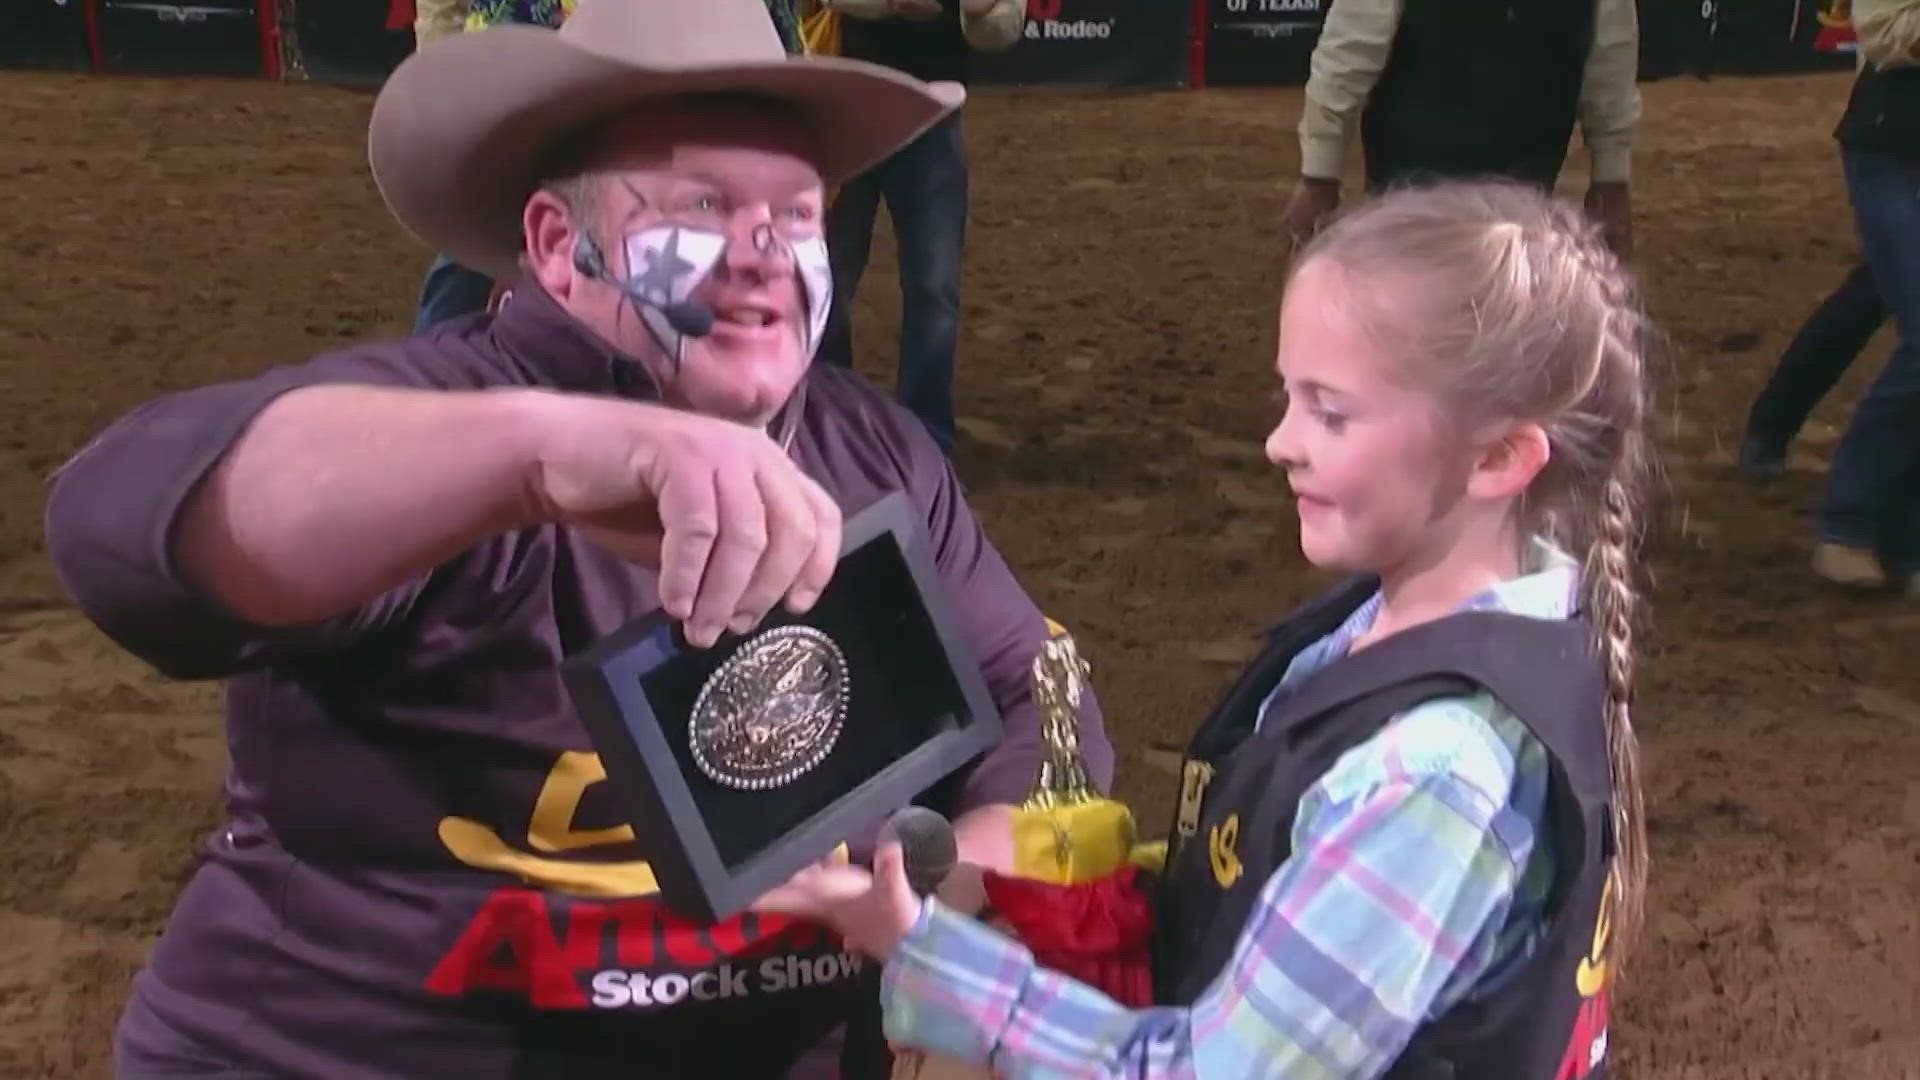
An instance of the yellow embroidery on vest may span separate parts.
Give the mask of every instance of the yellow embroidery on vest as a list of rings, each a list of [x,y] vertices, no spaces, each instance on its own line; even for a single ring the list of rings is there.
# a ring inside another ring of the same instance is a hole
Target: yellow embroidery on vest
[[[1239,823],[1238,813],[1228,815],[1224,821],[1209,830],[1209,858],[1214,878],[1222,889],[1230,888],[1242,875],[1243,869],[1236,852]]]
[[[1587,956],[1582,958],[1576,970],[1576,988],[1583,998],[1593,997],[1605,987],[1608,974],[1608,966],[1605,956],[1611,932],[1612,879],[1610,875],[1604,886],[1591,947]]]

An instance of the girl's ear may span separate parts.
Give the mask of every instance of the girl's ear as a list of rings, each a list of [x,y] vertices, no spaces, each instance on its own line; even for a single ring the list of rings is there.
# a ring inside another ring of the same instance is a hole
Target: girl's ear
[[[1478,498],[1491,500],[1517,497],[1525,491],[1550,460],[1550,441],[1540,424],[1528,422],[1511,425],[1483,446],[1468,481],[1468,493]]]

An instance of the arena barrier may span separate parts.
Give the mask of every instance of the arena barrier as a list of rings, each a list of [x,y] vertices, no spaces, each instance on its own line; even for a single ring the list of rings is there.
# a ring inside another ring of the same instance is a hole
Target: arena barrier
[[[52,0],[11,0],[0,4],[0,68],[28,70],[66,71],[85,71],[94,67],[89,42],[89,26],[82,4],[75,2],[57,3]]]
[[[277,79],[282,77],[277,46],[279,11],[275,0],[0,0],[0,68],[108,73],[222,75]]]
[[[1850,68],[1854,63],[1854,41],[1849,20],[1850,0],[1638,0],[1641,35],[1641,76],[1644,81],[1680,74],[1747,74],[1804,72]],[[1272,86],[1304,84],[1327,6],[1337,0],[1198,0],[1206,14],[1195,26],[1204,37],[1193,85]]]
[[[412,50],[410,0],[0,0],[0,67],[138,73],[218,74],[376,85]],[[1028,0],[1029,22],[1019,43],[1005,53],[978,56],[978,78],[988,84],[1147,89],[1210,86],[1286,86],[1304,83],[1327,6],[1337,0]],[[1845,69],[1854,62],[1847,0],[1640,0],[1643,79],[1682,74],[1745,74]]]

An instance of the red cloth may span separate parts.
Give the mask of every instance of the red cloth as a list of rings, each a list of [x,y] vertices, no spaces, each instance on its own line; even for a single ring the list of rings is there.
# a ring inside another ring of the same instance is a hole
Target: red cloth
[[[984,878],[986,895],[994,915],[1006,923],[1041,965],[1091,985],[1129,1008],[1144,1008],[1153,1004],[1150,950],[1152,903],[1136,868],[1128,867],[1109,877],[1078,885],[1055,885],[1030,879],[987,873]]]
[[[386,31],[400,31],[410,29],[415,21],[416,13],[414,0],[390,0],[386,26]]]

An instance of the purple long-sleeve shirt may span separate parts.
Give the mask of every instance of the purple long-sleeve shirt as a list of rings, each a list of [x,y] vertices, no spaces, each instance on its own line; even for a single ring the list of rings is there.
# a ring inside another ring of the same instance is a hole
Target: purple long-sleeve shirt
[[[657,606],[653,575],[553,525],[496,536],[361,608],[315,626],[269,631],[240,622],[183,582],[167,540],[189,494],[272,398],[301,386],[341,382],[456,391],[517,385],[594,394],[641,393],[603,343],[529,282],[497,318],[458,321],[419,338],[355,347],[246,380],[173,393],[133,411],[79,453],[55,478],[46,518],[52,561],[75,602],[113,639],[167,674],[227,680],[228,810],[135,987],[116,1043],[123,1075],[422,1076],[774,1076],[844,1019],[859,962],[817,927],[750,914],[712,928],[688,925],[661,907],[558,675],[560,659]],[[1008,725],[1005,740],[970,771],[948,813],[1022,798],[1036,773],[1040,746],[1028,666],[1046,633],[1043,618],[973,518],[946,460],[915,419],[851,372],[814,369],[792,455],[851,514],[889,491],[904,490],[921,513],[956,614]],[[1113,757],[1094,706],[1081,735],[1098,781],[1110,781]]]

